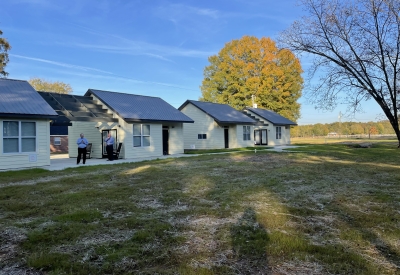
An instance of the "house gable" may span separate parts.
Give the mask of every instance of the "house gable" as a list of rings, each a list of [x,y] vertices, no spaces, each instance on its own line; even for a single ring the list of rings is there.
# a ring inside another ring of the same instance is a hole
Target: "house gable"
[[[234,115],[230,117],[222,119],[223,116],[219,116],[220,120],[216,120],[216,114],[220,111],[205,110],[192,101],[186,101],[179,109],[184,113],[194,119],[194,124],[185,124],[183,129],[184,141],[184,149],[216,149],[225,148],[225,131],[228,135],[228,144],[229,148],[235,148],[251,146],[253,145],[253,141],[249,139],[244,140],[243,136],[244,126],[248,126],[251,132],[254,122],[254,120],[239,112],[241,116]],[[220,104],[214,104],[211,109],[220,107],[226,110],[230,111],[231,107],[225,108],[228,105]],[[243,122],[237,122],[237,120],[241,120]]]
[[[247,107],[242,111],[246,114],[253,118],[254,118],[259,121],[262,120],[271,123],[275,125],[287,126],[288,125],[297,125],[296,123],[274,112],[273,111],[259,108],[251,108]]]
[[[163,100],[161,98],[130,94],[90,89],[86,92],[85,96],[93,95],[97,98],[111,110],[120,116],[126,122],[170,122],[193,123],[193,120],[185,115]]]
[[[268,145],[283,145],[290,144],[290,126],[297,124],[272,111],[258,108],[244,108],[243,112],[254,119],[258,121],[254,129],[256,131],[260,131],[265,130],[268,142]]]
[[[226,104],[213,103],[209,102],[205,102],[190,100],[188,100],[177,109],[182,110],[186,105],[191,104],[210,116],[220,125],[225,124],[247,124],[254,125],[255,121],[239,111]]]

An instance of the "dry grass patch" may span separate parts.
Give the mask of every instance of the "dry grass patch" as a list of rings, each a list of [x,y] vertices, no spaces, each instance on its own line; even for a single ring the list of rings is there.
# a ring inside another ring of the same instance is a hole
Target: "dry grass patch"
[[[0,274],[30,272],[50,274],[388,274],[399,274],[400,258],[400,207],[398,151],[390,145],[377,144],[367,149],[358,149],[336,144],[301,147],[293,149],[297,153],[247,152],[199,156],[190,158],[115,165],[107,171],[99,167],[82,167],[59,172],[39,172],[30,180],[27,175],[11,173],[5,176],[0,173],[0,178],[11,184],[0,186]]]

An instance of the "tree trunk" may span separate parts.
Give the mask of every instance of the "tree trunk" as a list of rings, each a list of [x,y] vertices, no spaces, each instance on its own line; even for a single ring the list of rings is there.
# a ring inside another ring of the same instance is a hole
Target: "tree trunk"
[[[400,148],[400,132],[398,120],[396,118],[392,119],[394,120],[390,119],[389,120],[394,130],[398,140],[398,148]]]

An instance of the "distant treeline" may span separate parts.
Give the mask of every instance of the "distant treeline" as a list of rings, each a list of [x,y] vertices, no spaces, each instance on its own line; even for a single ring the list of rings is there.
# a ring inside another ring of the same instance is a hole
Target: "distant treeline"
[[[390,135],[395,134],[393,129],[389,121],[379,121],[377,122],[368,122],[364,123],[360,122],[338,122],[327,124],[321,124],[321,123],[310,125],[306,125],[294,126],[291,130],[291,137],[301,137],[324,136],[329,136],[352,135]]]

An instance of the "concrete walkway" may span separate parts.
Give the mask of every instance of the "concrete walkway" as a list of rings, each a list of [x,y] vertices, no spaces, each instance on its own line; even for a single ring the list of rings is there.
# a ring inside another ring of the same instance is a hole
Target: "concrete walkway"
[[[92,159],[87,159],[85,164],[82,164],[82,159],[79,165],[76,164],[76,158],[69,158],[67,154],[58,154],[56,155],[51,155],[50,166],[42,167],[44,169],[52,171],[57,170],[62,170],[66,168],[70,168],[82,166],[108,165],[112,165],[124,163],[131,163],[144,161],[148,160],[163,159],[171,158],[190,157],[196,155],[184,154],[179,154],[162,156],[156,157],[140,158],[124,159],[120,159],[112,161],[107,161],[107,159],[98,159],[90,158]]]
[[[197,156],[200,154],[180,154],[170,155],[155,157],[142,158],[120,159],[112,161],[107,161],[107,159],[87,159],[85,164],[83,166],[82,162],[78,165],[76,163],[76,158],[69,158],[67,154],[54,154],[49,157],[51,158],[50,162],[50,166],[41,167],[41,168],[52,171],[57,170],[64,170],[62,169],[84,166],[107,165],[113,165],[123,163],[131,163],[144,161],[148,160],[163,159],[173,158],[190,157]],[[268,149],[254,148],[257,150],[264,150],[280,152],[285,152],[284,150],[295,148],[300,146],[292,146],[286,145],[284,146],[276,146],[272,148]],[[238,152],[240,151],[231,151],[233,152],[209,153],[212,154],[222,154]]]

